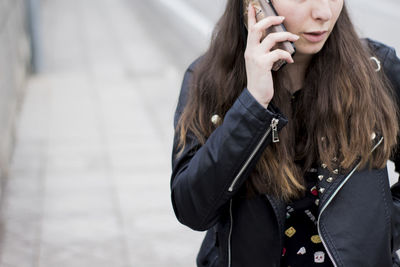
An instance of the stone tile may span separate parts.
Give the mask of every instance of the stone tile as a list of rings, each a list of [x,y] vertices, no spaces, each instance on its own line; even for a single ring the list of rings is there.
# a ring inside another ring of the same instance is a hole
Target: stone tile
[[[81,172],[76,172],[71,169],[65,169],[63,170],[56,170],[50,171],[49,169],[46,173],[46,190],[50,192],[54,190],[60,190],[64,189],[67,191],[73,190],[74,191],[83,192],[86,190],[97,189],[101,190],[103,189],[107,189],[109,185],[109,179],[104,171],[100,170],[89,171]]]
[[[121,247],[117,239],[109,239],[101,242],[97,241],[87,241],[73,242],[66,244],[61,244],[50,242],[45,242],[42,246],[40,257],[40,266],[49,267],[55,266],[66,267],[83,267],[90,266],[109,267],[107,266],[125,267],[130,266],[126,257],[120,253]]]
[[[143,170],[138,169],[135,171],[114,170],[113,177],[115,183],[123,189],[129,189],[127,188],[142,190],[154,188],[155,190],[160,188],[164,190],[166,189],[166,186],[169,186],[171,172],[169,166],[162,166],[162,168],[155,168]]]
[[[105,212],[97,214],[92,214],[90,210],[87,210],[87,213],[75,214],[71,214],[59,212],[58,214],[51,213],[46,211],[42,223],[42,240],[47,243],[59,244],[78,243],[84,243],[87,241],[101,241],[114,238],[119,239],[121,233],[118,218],[116,218],[114,214]]]
[[[56,214],[47,211],[44,218],[42,234],[41,238],[42,242],[42,248],[40,257],[42,261],[41,266],[128,266],[128,259],[124,253],[124,245],[121,238],[122,234],[119,223],[114,214],[110,213],[95,214],[88,208],[85,213],[80,213],[60,212]],[[85,201],[80,203],[85,205]],[[101,202],[97,204],[101,207]]]
[[[28,82],[24,99],[24,103],[20,115],[17,126],[17,139],[24,139],[26,138],[44,141],[48,136],[49,123],[51,114],[51,108],[49,100],[49,86],[47,80],[43,77],[32,77]]]
[[[41,209],[42,195],[40,191],[29,194],[19,193],[12,196],[9,194],[7,195],[7,199],[4,199],[3,204],[5,210],[5,214],[11,214],[15,217],[19,217],[24,218],[28,215],[32,213],[32,214],[36,214]],[[12,190],[10,193],[14,193]]]
[[[42,196],[39,189],[40,185],[37,181],[28,181],[25,179],[17,178],[9,181],[7,185],[7,190],[3,200],[1,214],[1,234],[0,238],[1,242],[1,249],[0,266],[31,266],[35,260],[35,256],[39,246],[39,241],[38,237],[40,232],[42,211]]]
[[[156,215],[152,216],[144,216],[140,218],[141,222],[137,222],[128,230],[129,244],[129,248],[138,256],[134,258],[141,267],[142,262],[146,266],[156,266],[167,262],[172,266],[195,266],[194,263],[199,246],[204,235],[204,233],[194,232],[182,226],[177,225],[172,217],[170,221],[163,216],[162,219]],[[192,246],[182,246],[182,244],[193,244]],[[160,225],[163,225],[163,230],[160,230]],[[171,227],[165,227],[166,224],[170,225]],[[145,225],[150,223],[151,227]],[[149,255],[153,255],[153,257],[149,257]],[[197,246],[193,245],[198,244]]]
[[[100,134],[99,136],[93,137],[82,136],[80,137],[73,136],[69,136],[54,138],[49,138],[48,143],[48,151],[47,156],[51,157],[64,154],[81,153],[89,154],[92,153],[100,153],[104,151],[105,147],[104,139]]]
[[[11,176],[7,182],[7,188],[6,186],[7,192],[6,192],[7,196],[8,197],[4,200],[6,204],[9,199],[28,199],[36,197],[41,193],[41,182],[35,174],[31,173],[20,173],[16,176]]]
[[[6,232],[3,234],[1,251],[2,249],[2,256],[0,259],[0,266],[5,267],[9,267],[13,266],[17,267],[22,266],[32,266],[35,261],[35,256],[38,244],[37,244],[36,240],[28,240],[25,238],[23,238],[19,235],[15,236]]]
[[[11,164],[10,171],[10,176],[12,177],[18,175],[26,175],[26,174],[31,176],[40,173],[42,169],[43,169],[45,156],[40,152],[38,152],[37,155],[21,155],[23,154],[14,155],[13,160]]]
[[[115,208],[109,194],[108,190],[102,190],[96,189],[96,192],[92,193],[88,189],[84,190],[87,192],[77,192],[65,190],[56,190],[52,189],[54,190],[46,195],[46,202],[45,209],[46,213],[52,216],[56,216],[63,217],[65,213],[69,216],[78,216],[82,215],[93,216],[112,216],[116,215],[113,212]]]
[[[105,170],[107,167],[107,160],[105,148],[105,145],[100,138],[94,138],[70,136],[67,138],[60,138],[50,141],[47,155],[47,162],[46,167],[47,171],[60,172],[64,170],[68,170],[76,172],[92,172],[98,170]]]
[[[40,232],[41,226],[41,210],[39,205],[34,208],[37,210],[36,214],[32,213],[18,216],[14,216],[11,214],[4,214],[2,217],[3,220],[7,220],[1,226],[3,233],[2,239],[2,243],[3,247],[6,247],[8,242],[20,242],[25,243],[32,246],[38,246],[38,237]]]
[[[112,168],[121,171],[133,171],[131,172],[139,171],[143,172],[144,170],[159,169],[163,168],[162,166],[166,165],[168,161],[163,155],[145,156],[138,154],[133,156],[128,153],[124,154],[118,153],[114,153],[111,156],[111,164]],[[139,156],[140,162],[138,159]]]
[[[77,171],[91,171],[106,168],[107,162],[103,155],[87,155],[77,154],[75,155],[60,155],[56,157],[49,158],[49,160],[47,168],[52,171],[56,170],[69,169]]]

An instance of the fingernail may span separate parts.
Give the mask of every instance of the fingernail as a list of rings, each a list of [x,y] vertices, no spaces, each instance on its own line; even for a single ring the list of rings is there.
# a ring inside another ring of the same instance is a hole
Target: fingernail
[[[283,20],[286,18],[283,16],[279,16],[280,19]]]
[[[301,37],[297,35],[294,35],[294,38],[297,40]]]

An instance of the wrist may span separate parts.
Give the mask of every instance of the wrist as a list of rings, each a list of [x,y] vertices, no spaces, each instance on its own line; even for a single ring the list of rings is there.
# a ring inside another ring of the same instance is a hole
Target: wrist
[[[259,94],[255,93],[248,89],[248,90],[253,97],[260,105],[266,109],[267,109],[271,99],[269,99],[265,97],[260,96]]]

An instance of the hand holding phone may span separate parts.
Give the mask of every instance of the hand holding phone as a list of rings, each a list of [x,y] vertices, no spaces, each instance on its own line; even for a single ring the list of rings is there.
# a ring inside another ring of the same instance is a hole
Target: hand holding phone
[[[246,86],[251,95],[265,108],[267,108],[274,95],[274,89],[272,73],[274,67],[276,71],[284,64],[278,61],[283,61],[289,63],[293,63],[292,55],[288,51],[281,49],[274,49],[278,44],[287,41],[294,42],[300,37],[287,31],[279,32],[274,32],[267,35],[265,31],[273,26],[282,24],[284,18],[277,16],[270,16],[257,22],[256,11],[257,11],[250,3],[247,7],[249,8],[247,22],[248,34],[246,48],[244,53],[247,81],[247,85]]]
[[[248,27],[247,23],[248,19],[248,7],[250,2],[254,8],[256,12],[256,21],[258,22],[263,19],[270,16],[278,16],[278,15],[272,4],[270,0],[243,0],[243,7],[244,23],[247,29]],[[275,45],[271,50],[280,49],[284,50],[288,52],[293,56],[295,52],[295,47],[293,43],[288,41],[283,41],[285,42],[280,42]],[[273,25],[266,30],[263,34],[261,40],[262,41],[268,34],[276,32],[286,32],[286,29],[282,23],[278,25]],[[275,71],[279,70],[282,66],[286,64],[286,60],[280,60],[275,62],[272,68]]]

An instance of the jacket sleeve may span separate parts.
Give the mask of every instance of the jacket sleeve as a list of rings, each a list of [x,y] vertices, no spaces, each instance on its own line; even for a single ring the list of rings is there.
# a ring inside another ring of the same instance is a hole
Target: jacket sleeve
[[[273,118],[279,119],[277,128],[278,132],[287,122],[282,114],[270,104],[268,109],[263,108],[252,96],[245,88],[226,114],[220,126],[216,128],[202,146],[191,131],[186,134],[186,145],[182,153],[179,153],[178,141],[178,134],[175,132],[172,156],[171,197],[175,214],[179,221],[195,230],[203,231],[208,229],[214,225],[221,214],[221,210],[238,190],[254,167],[262,152],[271,140],[270,125]],[[185,106],[194,67],[193,63],[186,72],[184,78],[174,120],[175,128]]]
[[[398,58],[394,49],[390,48],[387,53],[384,61],[383,62],[383,68],[385,73],[389,79],[393,87],[397,97],[397,102],[400,109],[400,59]],[[400,249],[400,184],[399,179],[391,188],[393,203],[393,250],[396,251]],[[395,164],[395,171],[400,174],[400,143],[398,143],[397,147],[391,158],[391,159]]]
[[[372,51],[378,58],[381,63],[381,66],[385,74],[393,87],[397,105],[400,111],[400,59],[398,58],[394,49],[374,40],[367,38],[366,42],[372,50]],[[399,256],[395,252],[400,249],[400,182],[398,178],[396,183],[391,188],[393,202],[392,223],[392,245],[394,266],[400,266]],[[391,159],[395,165],[395,172],[399,174],[400,172],[400,138],[398,138],[398,143],[392,154]]]

